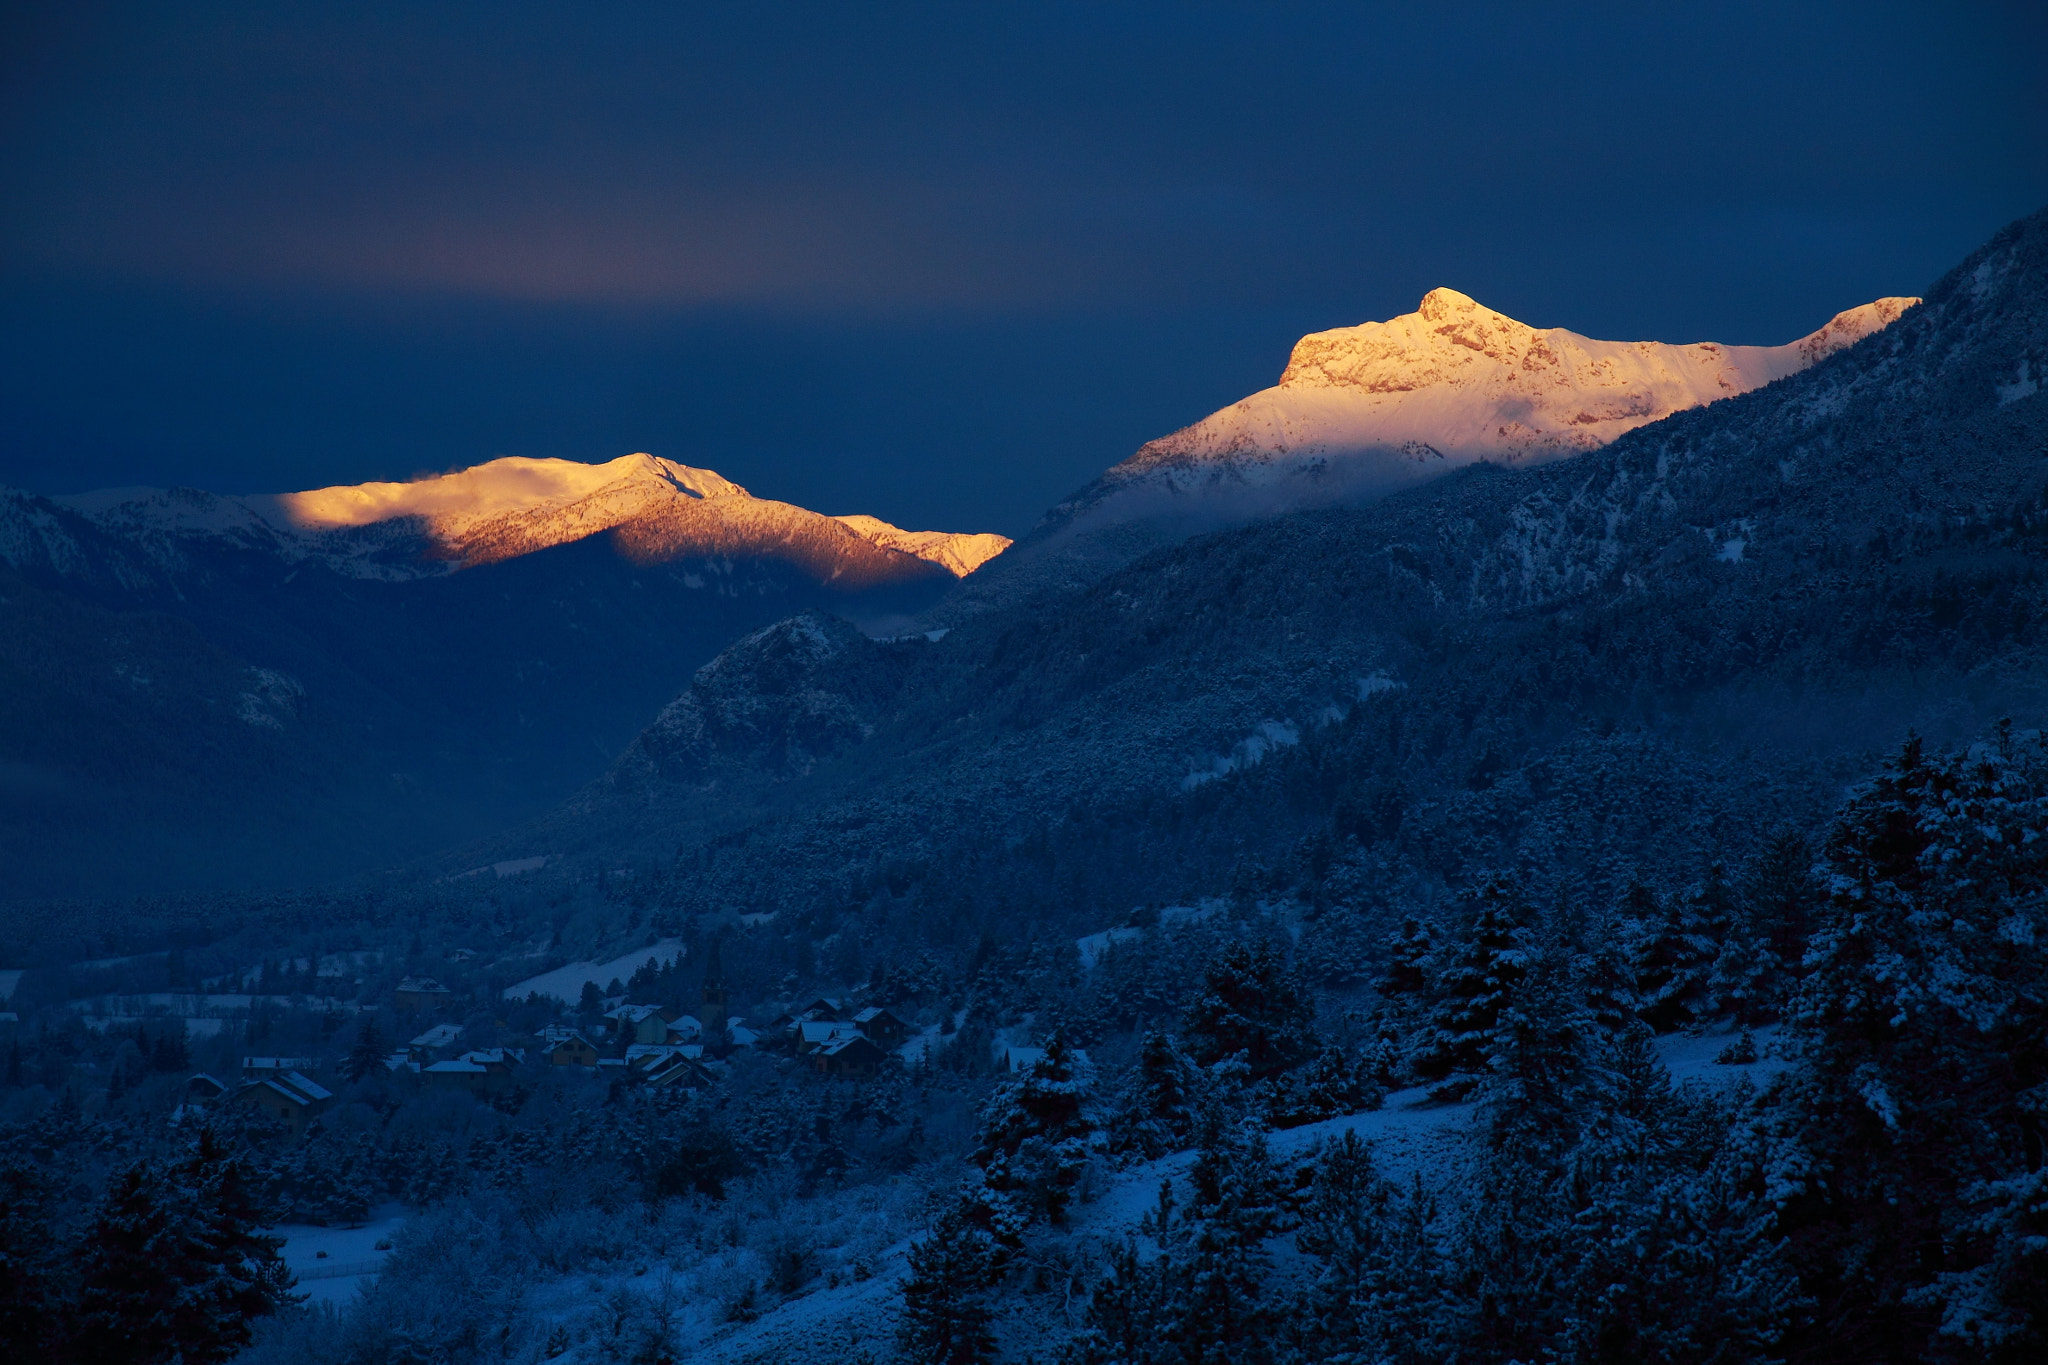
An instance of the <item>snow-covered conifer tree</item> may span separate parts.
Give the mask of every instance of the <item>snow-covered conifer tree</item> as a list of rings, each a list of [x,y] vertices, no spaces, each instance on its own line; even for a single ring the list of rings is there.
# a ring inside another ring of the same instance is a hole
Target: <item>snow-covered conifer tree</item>
[[[1296,1238],[1298,1248],[1320,1264],[1289,1316],[1287,1334],[1290,1359],[1339,1365],[1368,1361],[1389,1365],[1421,1365],[1441,1358],[1441,1287],[1431,1226],[1435,1208],[1418,1183],[1405,1195],[1377,1172],[1366,1144],[1348,1131],[1320,1161]]]
[[[906,1358],[918,1365],[970,1365],[993,1358],[992,1314],[986,1294],[998,1264],[998,1251],[987,1233],[949,1209],[923,1238],[911,1245],[908,1254],[909,1274],[901,1285],[904,1305],[898,1336]]]
[[[357,1038],[342,1068],[350,1081],[359,1081],[381,1072],[391,1050],[375,1018],[371,1017],[364,1020],[358,1030]]]
[[[1187,1010],[1184,1030],[1189,1056],[1203,1067],[1241,1058],[1247,1075],[1254,1081],[1287,1071],[1314,1056],[1320,1047],[1314,1028],[1314,1005],[1272,942],[1262,941],[1255,945],[1239,944],[1225,950],[1206,968],[1203,988]]]
[[[2042,1079],[2048,1076],[2048,743],[2003,728],[1967,754],[1930,756],[1915,738],[1849,804],[1826,840],[1829,893],[1788,1020],[1801,1051],[1780,1098],[1779,1216],[1804,1280],[1820,1290],[1810,1348],[1817,1359],[1902,1358],[1907,1354],[2019,1360],[2048,1354],[2048,1253],[2036,1239],[2048,1222],[2040,1196]]]
[[[1023,1199],[1029,1217],[1060,1221],[1088,1159],[1088,1141],[1096,1126],[1084,1108],[1091,1077],[1085,1063],[1068,1045],[1062,1032],[1055,1030],[1043,1054],[1022,1077],[998,1090],[985,1105],[974,1160],[983,1167],[985,1183],[990,1190]]]
[[[1488,1068],[1494,1049],[1494,1032],[1526,974],[1530,958],[1521,904],[1512,879],[1499,875],[1488,878],[1475,893],[1473,919],[1464,941],[1446,950],[1435,990],[1437,999],[1415,1053],[1414,1069],[1426,1080],[1449,1083],[1439,1087],[1444,1094],[1465,1093],[1473,1079]]]
[[[1191,1132],[1198,1073],[1167,1033],[1154,1030],[1145,1036],[1124,1098],[1110,1126],[1111,1150],[1133,1153],[1149,1160],[1185,1145]]]
[[[1683,1029],[1707,1016],[1711,1009],[1713,972],[1732,916],[1733,900],[1720,868],[1716,865],[1702,883],[1677,896],[1665,898],[1641,930],[1634,949],[1634,970],[1642,1017],[1661,1033]]]

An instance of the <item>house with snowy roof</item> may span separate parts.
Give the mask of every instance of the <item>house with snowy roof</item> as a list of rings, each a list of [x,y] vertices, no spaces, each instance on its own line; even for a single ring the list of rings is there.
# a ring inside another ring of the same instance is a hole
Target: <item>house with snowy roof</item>
[[[699,1058],[703,1057],[703,1047],[698,1044],[640,1044],[630,1045],[626,1048],[624,1059],[629,1069],[644,1073],[656,1065],[680,1056]]]
[[[258,1080],[294,1072],[308,1072],[319,1069],[320,1059],[311,1057],[259,1056],[244,1056],[241,1060],[241,1073],[244,1080]]]
[[[547,1033],[559,1035],[545,1039],[542,1055],[551,1066],[575,1066],[595,1068],[599,1059],[599,1052],[595,1045],[577,1031],[549,1029]]]
[[[497,1093],[510,1087],[515,1066],[524,1061],[524,1050],[508,1047],[471,1050],[457,1057],[423,1066],[420,1071],[422,1081],[431,1086],[480,1093]]]
[[[868,1037],[856,1031],[838,1035],[814,1049],[809,1055],[812,1064],[821,1074],[837,1076],[841,1075],[870,1076],[875,1074],[889,1061],[889,1056]]]
[[[431,1012],[444,1007],[453,1000],[453,992],[430,977],[408,977],[401,981],[395,991],[394,1004],[398,1013]]]
[[[630,1045],[656,1045],[668,1042],[670,1025],[657,1006],[643,1004],[626,1004],[606,1012],[604,1017],[613,1023],[619,1035]]]
[[[411,1059],[423,1063],[428,1062],[455,1045],[463,1031],[460,1025],[445,1023],[437,1025],[411,1040],[406,1046],[406,1050]]]
[[[725,1021],[726,1047],[731,1048],[754,1047],[760,1043],[761,1035],[746,1024],[742,1018],[732,1017]]]
[[[247,1104],[284,1122],[294,1137],[302,1135],[308,1125],[333,1099],[332,1093],[299,1072],[291,1071],[248,1083],[231,1096],[235,1102]]]
[[[421,1066],[419,1073],[422,1082],[430,1087],[479,1093],[491,1088],[491,1072],[481,1064],[463,1057],[449,1059]]]
[[[902,1044],[909,1034],[909,1026],[885,1007],[871,1006],[854,1013],[851,1021],[861,1032],[885,1051],[893,1050]]]
[[[842,1038],[861,1035],[859,1029],[850,1022],[804,1020],[794,1026],[792,1037],[797,1056],[807,1056],[824,1046]]]
[[[646,1068],[641,1082],[649,1088],[660,1089],[680,1086],[689,1089],[704,1089],[714,1084],[714,1076],[701,1055],[701,1047],[677,1047],[663,1060]]]

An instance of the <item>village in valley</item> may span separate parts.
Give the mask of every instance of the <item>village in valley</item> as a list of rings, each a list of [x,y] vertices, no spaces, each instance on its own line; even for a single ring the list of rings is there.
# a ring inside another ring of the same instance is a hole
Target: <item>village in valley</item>
[[[797,1075],[856,1080],[928,1065],[935,1046],[956,1042],[957,1011],[891,1008],[868,1000],[865,986],[842,998],[812,997],[755,1022],[731,1011],[714,941],[688,1009],[678,985],[685,954],[672,939],[609,964],[573,964],[498,990],[494,1002],[432,976],[406,975],[383,991],[348,973],[374,967],[381,952],[270,962],[192,991],[119,991],[50,1001],[42,1012],[0,1011],[0,1048],[8,1048],[17,1082],[65,1078],[88,1108],[124,1102],[145,1081],[175,1122],[244,1110],[271,1121],[290,1139],[304,1138],[336,1105],[344,1088],[376,1078],[391,1095],[450,1093],[510,1112],[537,1083],[573,1078],[613,1099],[624,1093],[705,1092],[718,1088],[734,1058],[753,1056]],[[964,1068],[983,1075],[1027,1072],[1044,1050],[997,1037],[984,1039],[989,1056]],[[83,965],[112,980],[177,972],[177,953]],[[598,975],[638,959],[629,983]],[[475,961],[472,949],[446,954],[458,973]],[[38,1075],[21,1076],[24,1056],[42,1058]],[[26,973],[0,974],[11,993]],[[69,1053],[69,1065],[52,1065],[49,1055]],[[102,1098],[87,1088],[95,1078],[106,1089]]]

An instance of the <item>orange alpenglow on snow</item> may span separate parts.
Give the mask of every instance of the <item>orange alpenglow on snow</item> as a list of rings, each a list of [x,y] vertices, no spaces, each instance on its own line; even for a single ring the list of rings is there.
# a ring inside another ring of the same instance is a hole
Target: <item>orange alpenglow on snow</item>
[[[1148,443],[1062,510],[1071,515],[1132,493],[1222,495],[1293,505],[1389,492],[1474,462],[1537,463],[1601,447],[1636,427],[1788,377],[1890,325],[1919,299],[1887,297],[1841,313],[1807,337],[1776,347],[1601,341],[1560,328],[1533,329],[1446,287],[1429,291],[1413,314],[1310,334],[1297,342],[1279,382],[1174,433]]]
[[[638,452],[599,465],[554,458],[507,457],[455,472],[402,482],[377,482],[282,494],[223,497],[189,490],[121,489],[58,499],[111,527],[180,534],[272,534],[291,558],[323,558],[340,571],[366,577],[404,577],[493,563],[609,532],[618,551],[637,562],[768,557],[791,564],[820,582],[846,591],[971,573],[1011,544],[1002,535],[904,530],[870,516],[832,517],[754,495],[716,473]]]

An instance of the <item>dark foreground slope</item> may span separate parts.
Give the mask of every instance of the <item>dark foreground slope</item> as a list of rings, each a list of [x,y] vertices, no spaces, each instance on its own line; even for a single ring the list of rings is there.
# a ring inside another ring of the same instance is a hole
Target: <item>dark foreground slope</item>
[[[555,848],[676,850],[671,898],[699,912],[775,912],[793,944],[843,930],[876,944],[1101,927],[1141,903],[1243,883],[1316,895],[1332,880],[1428,902],[1479,869],[1522,861],[1603,891],[1632,873],[1683,877],[1787,820],[1815,820],[1910,727],[1944,738],[1968,735],[2003,713],[2034,725],[2047,715],[2048,411],[2034,381],[2048,362],[2048,215],[2010,228],[1947,276],[1899,324],[1795,378],[1631,433],[1606,450],[1531,471],[1479,468],[1364,510],[1299,515],[1162,550],[1085,588],[970,618],[940,639],[814,651],[782,701],[771,686],[741,709],[772,731],[778,705],[832,710],[843,719],[795,768],[693,758],[672,725],[650,730],[585,802],[519,839]],[[751,666],[738,656],[694,688],[729,691]]]
[[[194,537],[159,555],[42,499],[0,492],[0,535],[37,530],[17,568],[0,567],[0,896],[111,895],[169,888],[306,884],[387,865],[546,811],[600,773],[693,670],[744,633],[812,604],[843,612],[903,613],[930,602],[950,574],[898,554],[919,571],[909,582],[841,590],[793,547],[716,544],[696,555],[623,553],[611,536],[595,536],[447,574],[360,578],[319,560],[291,560],[260,540]]]

